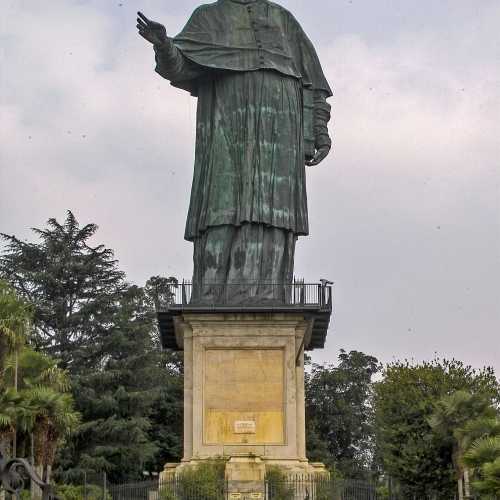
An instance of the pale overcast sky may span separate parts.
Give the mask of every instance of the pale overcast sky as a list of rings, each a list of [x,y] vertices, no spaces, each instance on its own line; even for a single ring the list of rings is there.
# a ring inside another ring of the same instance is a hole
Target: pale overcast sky
[[[323,276],[335,281],[335,316],[325,351],[314,352],[316,361],[334,361],[339,348],[363,350],[386,362],[396,358],[430,359],[435,355],[455,357],[475,366],[492,364],[500,374],[500,0],[284,0],[280,3],[294,13],[316,46],[328,78],[334,88],[332,132],[335,150],[324,163],[307,171],[311,235],[299,240],[295,274],[313,282]],[[142,285],[151,274],[191,277],[191,245],[182,240],[190,188],[194,148],[195,100],[154,74],[153,51],[135,32],[136,9],[165,24],[170,35],[177,34],[198,2],[191,0],[3,0],[0,33],[0,231],[31,238],[28,227],[43,226],[48,217],[64,218],[66,209],[72,209],[81,223],[99,223],[98,240],[113,248],[130,280]]]

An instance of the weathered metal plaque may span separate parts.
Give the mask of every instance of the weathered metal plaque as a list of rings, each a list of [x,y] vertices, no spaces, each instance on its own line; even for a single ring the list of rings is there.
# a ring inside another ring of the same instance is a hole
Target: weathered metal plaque
[[[252,421],[248,420],[250,421],[235,421],[234,424],[234,432],[237,434],[256,434],[256,421]]]

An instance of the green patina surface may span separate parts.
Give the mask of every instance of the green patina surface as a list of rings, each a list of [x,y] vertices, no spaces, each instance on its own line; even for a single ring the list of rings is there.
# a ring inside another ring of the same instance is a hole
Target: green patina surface
[[[292,278],[294,248],[297,235],[308,235],[308,224],[305,167],[305,160],[314,156],[315,151],[330,147],[327,125],[330,115],[330,108],[326,101],[331,92],[313,46],[293,16],[286,9],[266,0],[221,0],[196,9],[186,26],[178,36],[155,45],[157,72],[176,86],[190,92],[198,98],[196,148],[193,182],[185,238],[195,243],[194,266],[194,283],[198,284],[214,281],[221,283],[265,281],[286,282]],[[283,237],[277,237],[276,231],[283,231]],[[260,229],[248,229],[248,224]]]

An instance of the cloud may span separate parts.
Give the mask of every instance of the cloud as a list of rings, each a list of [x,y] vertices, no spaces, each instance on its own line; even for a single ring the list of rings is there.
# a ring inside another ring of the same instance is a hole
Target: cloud
[[[299,240],[296,273],[312,280],[325,276],[336,280],[336,312],[327,350],[317,353],[318,359],[332,359],[338,347],[358,348],[387,360],[395,356],[433,357],[435,351],[479,365],[498,362],[500,353],[496,336],[500,323],[497,286],[500,276],[500,178],[499,159],[500,74],[497,30],[500,9],[496,2],[483,1],[481,8],[456,0],[453,9],[423,0],[416,11],[410,2],[401,2],[395,12],[389,4],[328,2],[321,21],[297,0],[286,2],[311,34],[334,89],[334,153],[320,166],[307,171],[312,236]],[[141,282],[154,273],[189,277],[191,270],[191,245],[182,240],[192,172],[196,101],[153,73],[153,52],[134,32],[135,4],[53,0],[49,2],[12,2],[4,14],[17,23],[4,23],[0,33],[2,74],[0,100],[0,230],[27,237],[29,226],[42,226],[50,216],[62,217],[70,207],[82,221],[100,223],[99,239],[114,249],[131,280]],[[171,33],[177,32],[196,3],[170,5],[150,0],[141,9],[164,22]],[[427,24],[421,21],[427,8],[435,14]]]

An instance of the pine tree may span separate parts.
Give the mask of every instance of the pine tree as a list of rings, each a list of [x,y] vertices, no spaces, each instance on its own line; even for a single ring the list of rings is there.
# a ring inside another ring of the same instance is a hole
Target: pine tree
[[[158,388],[157,397],[152,407],[150,436],[157,446],[157,452],[150,468],[154,471],[160,471],[166,462],[178,462],[182,456],[183,416],[183,358],[182,353],[170,351],[162,351],[158,359]],[[172,299],[172,287],[177,287],[177,280],[172,277],[167,278],[159,276],[154,276],[149,279],[144,289],[148,303],[149,313],[155,344],[159,350],[161,346],[160,334],[156,317],[156,312]]]
[[[100,368],[79,376],[77,380],[77,407],[83,417],[83,424],[71,444],[62,464],[68,470],[58,472],[67,477],[76,476],[84,471],[88,473],[105,471],[112,482],[134,481],[140,478],[145,467],[153,460],[158,447],[150,437],[152,408],[159,395],[160,355],[151,336],[151,321],[145,294],[141,288],[130,286],[122,295],[118,305],[118,312],[114,317],[112,326],[103,342],[103,356]]]
[[[0,276],[6,279],[20,295],[34,306],[34,330],[32,340],[35,346],[59,360],[61,368],[67,368],[72,373],[95,366],[100,360],[103,339],[106,335],[117,311],[119,297],[125,288],[124,273],[119,270],[112,250],[102,245],[92,246],[89,241],[95,234],[98,227],[93,223],[81,227],[72,212],[68,210],[65,222],[61,224],[54,218],[50,218],[45,229],[32,229],[39,238],[39,242],[24,242],[12,235],[0,234],[6,244],[6,250],[0,258]]]
[[[91,223],[81,227],[72,212],[68,212],[64,225],[51,218],[46,229],[33,229],[40,239],[37,243],[19,241],[15,236],[3,235],[8,247],[0,259],[0,272],[32,305],[34,316],[34,342],[39,349],[61,359],[59,365],[70,372],[76,407],[82,416],[81,426],[59,453],[55,473],[60,479],[80,481],[83,474],[107,472],[112,482],[139,480],[143,470],[158,471],[168,461],[180,460],[182,434],[182,360],[179,354],[161,351],[156,315],[160,302],[169,300],[170,286],[177,284],[174,278],[152,277],[144,289],[126,283],[111,250],[101,245],[91,246],[89,240],[96,235],[97,226]]]

